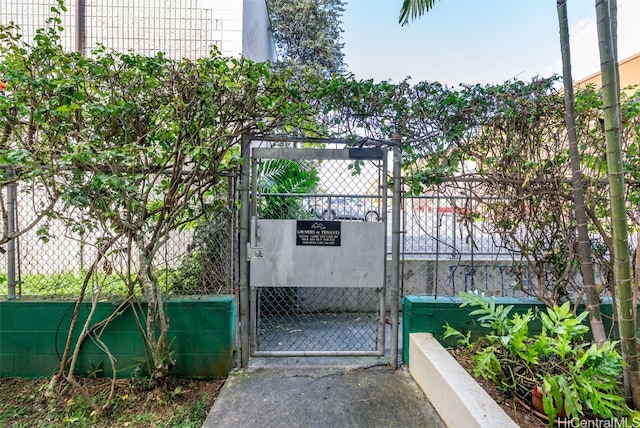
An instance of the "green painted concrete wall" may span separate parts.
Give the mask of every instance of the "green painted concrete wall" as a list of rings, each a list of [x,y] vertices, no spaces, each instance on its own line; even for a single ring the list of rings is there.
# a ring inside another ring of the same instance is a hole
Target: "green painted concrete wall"
[[[403,298],[402,330],[403,362],[408,365],[409,339],[409,334],[414,332],[423,333],[430,333],[445,346],[456,346],[455,340],[444,340],[442,336],[445,330],[445,323],[449,323],[452,327],[464,333],[472,331],[472,338],[480,336],[484,330],[467,314],[475,308],[469,307],[460,308],[462,302],[459,297],[407,296]],[[513,312],[525,313],[529,308],[541,310],[546,310],[544,304],[535,298],[509,298],[495,297],[496,304],[514,305]],[[601,306],[604,327],[610,338],[614,340],[618,339],[618,331],[612,324],[612,304],[606,300]],[[534,334],[540,331],[541,325],[532,322],[530,326],[530,332]]]
[[[403,363],[409,365],[409,333],[430,333],[445,346],[456,346],[455,340],[443,340],[443,334],[447,323],[462,333],[472,332],[472,337],[477,337],[481,335],[483,330],[480,326],[476,325],[468,313],[476,308],[468,307],[460,308],[462,301],[459,297],[411,296],[405,296],[403,300],[402,325]],[[525,298],[496,298],[496,304],[514,305],[513,312],[525,312],[530,308],[538,308],[544,311],[545,305],[537,299]],[[535,332],[536,326],[532,325],[530,331]]]
[[[178,377],[197,378],[225,378],[232,368],[236,333],[236,303],[233,296],[210,296],[212,297],[171,299],[167,304],[170,327],[169,339],[176,364],[169,375]],[[75,301],[32,301],[12,300],[0,302],[0,377],[48,377],[57,371],[73,313]],[[133,310],[128,309],[112,321],[100,337],[117,360],[116,368],[118,377],[123,378],[146,374],[146,356],[145,347]],[[90,339],[83,344],[76,374],[88,375],[98,367],[102,369],[99,376],[111,376],[112,372],[107,355]],[[117,303],[100,302],[93,318],[94,323],[105,319],[118,307]],[[79,329],[88,315],[91,304],[87,302],[81,306]],[[144,307],[137,309],[138,316],[144,324]]]

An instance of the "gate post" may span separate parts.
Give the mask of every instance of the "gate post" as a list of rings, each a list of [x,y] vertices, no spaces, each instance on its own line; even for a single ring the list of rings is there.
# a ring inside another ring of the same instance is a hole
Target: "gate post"
[[[241,367],[247,369],[249,364],[250,344],[249,288],[248,278],[249,264],[247,253],[247,247],[249,240],[249,183],[251,160],[250,152],[251,150],[251,137],[247,134],[242,135],[241,156],[242,161],[241,170],[240,193],[241,200],[239,230],[239,306],[240,334],[240,353]]]
[[[391,324],[390,353],[390,360],[391,364],[394,369],[398,369],[399,301],[400,267],[400,241],[401,235],[400,224],[400,214],[402,190],[401,165],[402,152],[401,147],[401,141],[398,136],[394,136],[393,143],[393,183],[392,206],[392,239],[391,248],[392,252],[391,269],[391,277],[389,293]]]
[[[6,185],[7,191],[8,237],[11,237],[7,244],[7,263],[8,295],[8,299],[16,299],[16,242],[17,238],[12,237],[16,232],[16,204],[17,186],[15,180]],[[12,174],[12,180],[16,176]]]

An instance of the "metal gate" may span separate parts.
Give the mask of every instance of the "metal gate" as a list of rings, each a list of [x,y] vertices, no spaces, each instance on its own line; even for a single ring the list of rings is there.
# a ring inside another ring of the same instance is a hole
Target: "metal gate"
[[[387,150],[383,147],[346,147],[300,148],[287,146],[282,142],[253,142],[251,146],[251,191],[247,250],[249,291],[250,347],[252,356],[312,356],[385,355],[385,293],[387,229]]]

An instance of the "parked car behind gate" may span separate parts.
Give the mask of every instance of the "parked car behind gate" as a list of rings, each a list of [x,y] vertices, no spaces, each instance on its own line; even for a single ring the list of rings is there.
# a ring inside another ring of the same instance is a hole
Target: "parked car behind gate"
[[[324,220],[348,219],[349,220],[360,220],[370,222],[379,222],[380,216],[378,208],[369,202],[359,198],[351,197],[332,197],[318,199],[315,204],[310,210],[313,215]]]

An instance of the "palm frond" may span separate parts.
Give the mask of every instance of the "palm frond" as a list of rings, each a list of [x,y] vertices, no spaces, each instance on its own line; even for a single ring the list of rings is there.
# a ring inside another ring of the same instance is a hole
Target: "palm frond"
[[[404,0],[402,5],[399,19],[399,23],[403,26],[409,23],[409,19],[414,20],[420,17],[425,13],[432,9],[435,4],[435,0]]]

